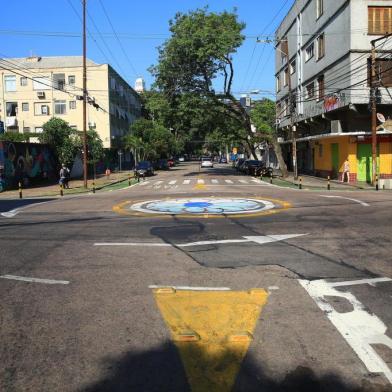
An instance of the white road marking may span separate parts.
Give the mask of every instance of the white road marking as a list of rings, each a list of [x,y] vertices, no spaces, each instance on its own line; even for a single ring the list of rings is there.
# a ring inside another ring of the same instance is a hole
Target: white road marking
[[[307,280],[299,280],[300,283],[348,343],[364,364],[369,372],[374,373],[383,373],[392,385],[392,371],[384,361],[371,346],[373,344],[381,344],[387,346],[392,350],[392,339],[386,335],[387,327],[376,315],[368,313],[365,309],[364,305],[350,292],[341,292],[334,288],[334,283],[330,283],[324,280],[309,281]],[[353,307],[353,311],[342,313],[337,312],[328,301],[327,297],[340,297],[346,299]]]
[[[213,184],[217,184],[220,182],[216,179],[212,179],[211,181]]]
[[[360,204],[365,207],[369,207],[370,205],[367,203],[357,199],[340,196],[328,195],[320,195],[321,197],[330,198],[337,198],[344,199],[348,200],[353,201]]]
[[[381,278],[365,279],[352,281],[336,282],[329,282],[330,287],[340,287],[358,285],[364,284],[368,284],[372,286],[376,286],[376,283],[384,282],[388,282],[392,281],[392,279],[384,277],[385,278]]]
[[[163,181],[156,181],[154,185],[159,185],[163,183]]]
[[[176,184],[177,180],[173,180],[169,182],[169,185],[173,185]]]
[[[231,180],[226,179],[225,182],[229,184],[233,184],[233,181]]]
[[[203,184],[206,182],[202,179],[198,179],[197,182],[199,184]]]
[[[23,281],[36,283],[51,284],[61,284],[65,285],[70,283],[69,281],[57,280],[44,279],[28,277],[24,277],[12,275],[0,275],[0,278],[5,279]]]
[[[0,215],[6,218],[11,218],[15,216],[24,210],[32,207],[48,203],[49,202],[53,200],[49,200],[47,201],[41,202],[28,204],[15,209],[10,210],[5,212],[0,213]]]
[[[263,183],[259,180],[254,178],[255,179],[250,180],[253,182],[258,183],[260,183],[258,184]]]
[[[161,187],[161,185],[156,185],[155,184],[154,189],[160,189]]]
[[[279,287],[277,286],[269,286],[268,289],[270,291],[279,290]]]
[[[147,185],[151,182],[149,181],[142,181],[144,182],[139,182],[140,187],[141,186]]]
[[[183,181],[183,184],[186,185],[190,184],[190,180],[188,179],[187,179]]]
[[[157,247],[172,247],[170,246],[179,247],[189,247],[209,245],[220,244],[245,243],[254,242],[261,245],[264,244],[281,241],[288,239],[308,235],[306,234],[288,234],[286,235],[280,235],[258,236],[247,236],[242,239],[213,240],[209,241],[200,241],[187,243],[177,244],[162,243],[136,242],[112,242],[94,243],[94,246],[134,246]]]
[[[241,180],[240,178],[239,182],[244,184],[248,184],[248,181],[246,180]]]
[[[152,289],[165,288],[172,288],[176,290],[182,290],[201,291],[230,291],[231,289],[232,288],[224,287],[202,287],[182,286],[175,286],[167,285],[169,286],[161,285],[150,285],[147,287]]]

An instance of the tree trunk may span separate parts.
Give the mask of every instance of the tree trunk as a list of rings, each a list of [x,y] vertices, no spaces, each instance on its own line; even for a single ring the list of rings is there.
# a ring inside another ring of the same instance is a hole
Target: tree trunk
[[[282,175],[283,178],[286,178],[288,175],[287,167],[285,162],[283,158],[282,151],[280,144],[278,142],[276,137],[274,135],[271,139],[274,149],[279,165]]]

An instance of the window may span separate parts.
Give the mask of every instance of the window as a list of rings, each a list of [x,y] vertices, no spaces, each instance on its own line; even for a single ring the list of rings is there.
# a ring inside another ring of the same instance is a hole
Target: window
[[[65,74],[53,74],[53,80],[54,88],[60,90],[64,90],[65,84]]]
[[[20,85],[22,86],[26,86],[28,85],[28,81],[27,77],[21,77],[20,80]]]
[[[75,83],[75,75],[69,75],[68,78],[68,84],[70,85],[74,85]]]
[[[76,101],[69,101],[69,109],[71,110],[76,109]]]
[[[15,117],[17,114],[18,110],[18,106],[17,102],[7,102],[6,105],[6,113],[7,117]]]
[[[279,74],[276,78],[276,90],[278,93],[281,89],[280,77]]]
[[[29,111],[29,103],[22,103],[22,111]]]
[[[54,105],[55,114],[66,114],[66,101],[64,100],[57,100],[59,101],[55,101],[55,107]]]
[[[319,16],[322,16],[324,10],[323,7],[323,0],[316,0],[316,17],[317,19],[321,17]]]
[[[35,133],[42,133],[43,132],[43,128],[41,127],[35,127]]]
[[[311,43],[305,50],[305,60],[306,62],[310,60],[314,55],[314,43]]]
[[[34,114],[38,116],[41,115],[49,115],[49,104],[48,102],[44,103],[38,102],[36,103],[34,103]]]
[[[284,71],[284,87],[286,87],[288,85],[289,81],[289,68],[286,68]]]
[[[317,39],[317,58],[318,60],[324,57],[325,53],[325,36],[323,32]]]
[[[314,82],[311,83],[306,86],[306,98],[309,99],[313,98],[314,96]]]
[[[30,127],[23,127],[23,133],[30,133]]]
[[[319,100],[323,100],[325,95],[325,88],[324,75],[320,75],[317,80],[318,88],[318,98]]]
[[[392,7],[368,7],[368,34],[377,35],[384,35],[392,32]]]
[[[33,80],[33,90],[50,90],[52,85],[51,81],[49,77],[34,77]]]
[[[15,92],[16,90],[16,76],[14,75],[7,75],[4,77],[5,85],[5,91],[8,92]]]
[[[296,70],[296,60],[293,60],[290,64],[290,72],[291,76],[293,74],[295,74]]]

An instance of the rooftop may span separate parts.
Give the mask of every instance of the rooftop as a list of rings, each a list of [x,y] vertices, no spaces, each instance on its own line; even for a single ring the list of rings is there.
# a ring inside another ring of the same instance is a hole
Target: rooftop
[[[33,56],[30,57],[16,58],[1,58],[0,69],[3,67],[6,68],[23,68],[34,69],[38,68],[43,69],[57,68],[74,67],[81,67],[83,64],[83,56],[51,56],[49,57]],[[96,66],[100,65],[89,59],[87,59],[86,62],[87,66]]]

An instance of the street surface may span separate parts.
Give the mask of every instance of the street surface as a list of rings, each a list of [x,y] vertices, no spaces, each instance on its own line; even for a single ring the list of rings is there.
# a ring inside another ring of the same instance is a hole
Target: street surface
[[[0,391],[189,391],[392,391],[392,266],[390,245],[392,212],[392,193],[369,191],[304,191],[278,187],[251,177],[239,175],[227,164],[199,171],[197,163],[186,163],[122,190],[53,200],[40,200],[35,204],[0,200],[0,213],[20,208],[17,214],[0,215]]]

